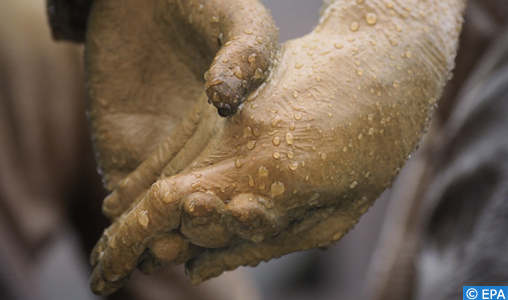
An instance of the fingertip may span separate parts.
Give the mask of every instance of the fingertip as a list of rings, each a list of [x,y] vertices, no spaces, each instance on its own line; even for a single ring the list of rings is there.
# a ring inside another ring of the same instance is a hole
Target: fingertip
[[[90,288],[94,294],[102,296],[107,296],[121,288],[128,280],[131,277],[129,276],[121,278],[115,278],[115,280],[108,280],[106,279],[100,263],[94,268],[89,283]]]
[[[101,296],[106,294],[106,289],[105,291],[106,284],[107,283],[103,280],[97,267],[93,270],[91,277],[89,281],[89,284],[90,288],[95,295],[97,295]]]
[[[179,234],[175,232],[169,232],[171,233],[164,234],[155,239],[150,246],[150,251],[151,255],[163,264],[177,265],[185,262],[193,257],[198,250],[198,248],[190,243],[188,239]]]
[[[235,114],[239,106],[242,102],[246,91],[243,87],[242,82],[234,78],[229,78],[224,81],[218,81],[222,83],[211,85],[207,85],[206,93],[209,98],[209,103],[213,105],[217,108],[218,112],[221,117],[227,117],[233,114]]]
[[[231,213],[233,220],[231,225],[237,236],[243,239],[258,243],[279,233],[284,228],[288,226],[288,219],[275,208],[273,200],[267,197],[250,193],[240,194],[233,198],[228,204],[228,209]]]
[[[220,103],[218,107],[218,114],[222,117],[227,117],[233,113],[233,109],[230,104],[226,103]]]
[[[118,193],[114,191],[104,199],[102,207],[102,211],[105,216],[110,220],[113,220],[118,217],[121,213],[122,208],[121,205]]]

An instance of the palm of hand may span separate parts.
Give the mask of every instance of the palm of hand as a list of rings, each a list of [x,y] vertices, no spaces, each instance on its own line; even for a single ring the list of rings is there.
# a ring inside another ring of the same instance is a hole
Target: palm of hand
[[[104,26],[99,25],[104,10],[96,9],[96,31],[92,25],[88,40],[91,117],[99,156],[108,186],[114,192],[105,200],[104,211],[114,222],[98,243],[91,258],[95,268],[91,283],[95,293],[107,294],[121,286],[135,266],[149,273],[162,263],[186,263],[190,281],[196,283],[241,265],[251,265],[294,251],[329,245],[345,234],[391,181],[417,142],[432,108],[426,96],[439,92],[438,84],[416,82],[406,71],[418,65],[410,60],[401,71],[392,71],[382,79],[376,76],[383,68],[364,59],[376,56],[373,39],[357,39],[359,34],[346,28],[344,35],[330,35],[326,26],[318,27],[313,34],[287,43],[278,53],[275,65],[267,82],[248,97],[239,111],[227,119],[220,118],[200,93],[201,85],[195,74],[200,73],[217,50],[206,39],[200,49],[204,49],[196,63],[177,46],[159,46],[140,66],[131,61],[125,70],[133,70],[134,75],[118,71],[118,78],[104,78],[102,68],[107,69],[98,50],[105,50],[101,38]],[[242,75],[220,76],[229,69],[234,73],[239,70],[226,57],[235,60],[234,53],[223,46],[207,75],[207,94],[218,109],[223,102],[236,109],[239,99],[261,83],[255,60],[238,58]],[[392,83],[406,82],[410,89],[425,91],[416,101],[404,99],[407,91]],[[265,53],[256,52],[265,72],[273,46],[267,46]],[[415,111],[409,121],[400,117],[408,108]],[[103,98],[124,99],[101,107]],[[376,40],[379,49],[390,47],[388,40]],[[125,130],[126,121],[142,127],[137,130]],[[362,7],[351,4],[352,15],[362,13]],[[242,90],[234,76],[249,81]],[[270,41],[270,28],[259,38]],[[116,83],[119,88],[134,89],[137,93],[111,88]],[[121,117],[117,126],[112,125],[112,116]],[[145,139],[140,138],[140,132],[149,133]],[[225,86],[232,84],[232,95]],[[358,97],[370,96],[359,103]],[[366,28],[366,37],[374,29]],[[148,43],[160,43],[158,37]],[[379,95],[388,95],[390,100],[385,100]],[[171,101],[161,101],[165,97],[171,96]],[[153,22],[147,20],[148,31]],[[230,67],[217,66],[222,62]],[[124,83],[136,82],[132,87]],[[117,62],[109,62],[118,68]]]

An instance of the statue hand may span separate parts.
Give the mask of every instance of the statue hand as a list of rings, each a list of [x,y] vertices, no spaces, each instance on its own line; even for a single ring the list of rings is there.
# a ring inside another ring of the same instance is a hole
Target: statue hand
[[[462,6],[443,8],[447,3],[419,6],[423,19],[401,15],[390,17],[398,8],[382,8],[350,2],[334,1],[325,9],[321,24],[309,35],[286,43],[278,54],[271,76],[244,103],[237,113],[226,119],[216,117],[209,107],[198,103],[185,120],[177,135],[191,127],[195,129],[182,147],[160,147],[159,155],[177,148],[156,182],[143,194],[148,182],[142,163],[104,203],[105,210],[115,221],[99,242],[92,258],[95,268],[90,285],[96,293],[107,294],[119,288],[137,265],[146,270],[163,263],[186,263],[190,282],[196,283],[241,265],[252,265],[290,252],[328,245],[338,240],[353,226],[381,192],[389,185],[417,144],[433,112],[436,101],[453,63]],[[436,26],[445,18],[455,31]],[[185,160],[182,172],[173,165]],[[429,26],[430,30],[415,30],[417,26]],[[194,156],[185,154],[196,150],[200,152]],[[168,138],[173,144],[179,139]]]

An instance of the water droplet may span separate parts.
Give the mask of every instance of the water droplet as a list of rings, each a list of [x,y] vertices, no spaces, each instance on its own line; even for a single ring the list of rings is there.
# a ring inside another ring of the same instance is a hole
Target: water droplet
[[[393,87],[397,89],[401,86],[400,85],[399,81],[395,80],[393,82]]]
[[[289,128],[291,131],[294,131],[296,126],[295,123],[291,122],[293,123],[290,123]]]
[[[309,181],[309,177],[307,174],[305,177],[305,181],[308,182]]]
[[[248,61],[250,63],[252,63],[256,61],[256,57],[257,55],[258,54],[254,53],[250,55],[249,54]]]
[[[303,67],[303,64],[299,63],[296,63],[295,66],[296,69],[299,69]]]
[[[247,175],[249,180],[248,183],[249,181],[249,185],[250,187],[254,187],[255,183],[253,177],[251,175]]]
[[[112,249],[117,249],[116,238],[114,234],[113,236],[111,236],[108,240],[108,246]]]
[[[363,138],[363,135],[361,134],[359,134],[358,137],[359,140]]]
[[[302,115],[300,114],[295,114],[294,118],[297,120],[298,120],[302,119]]]
[[[229,60],[225,58],[225,59],[222,60],[223,63],[228,63],[229,61]]]
[[[293,170],[294,172],[298,167],[298,163],[296,162],[292,162],[294,163],[289,164],[289,169]]]
[[[254,149],[255,145],[256,145],[256,141],[255,140],[251,140],[247,142],[247,146],[246,144],[247,149],[251,150]]]
[[[254,76],[255,79],[259,79],[263,78],[263,72],[261,68],[257,68],[255,71]]]
[[[252,133],[252,129],[251,127],[248,127],[244,128],[243,134],[244,138],[246,138],[251,137],[253,132]]]
[[[390,9],[394,7],[394,3],[391,1],[387,1],[386,3],[386,7]]]
[[[354,32],[358,30],[359,28],[359,23],[357,22],[353,22],[350,26],[350,30]]]
[[[356,181],[352,181],[354,182],[350,184],[350,188],[352,189],[356,187],[358,184],[358,182]]]
[[[345,46],[341,43],[334,43],[334,47],[337,49],[341,49]]]
[[[252,132],[254,136],[259,137],[261,133],[260,133],[259,129],[255,128],[251,130],[253,131]]]
[[[371,135],[375,134],[374,133],[374,128],[369,128],[368,134]]]
[[[374,115],[372,114],[368,114],[368,120],[369,122],[373,121]]]
[[[377,21],[377,15],[373,13],[367,13],[366,18],[365,16],[366,22],[370,25],[375,25]]]
[[[198,178],[202,178],[202,174],[196,174],[195,177]]]
[[[408,58],[411,58],[412,55],[411,50],[410,52],[409,50],[405,52],[405,56]]]
[[[252,34],[253,33],[252,30],[248,29],[245,29],[243,32],[247,34]]]
[[[212,86],[222,84],[224,81],[223,80],[219,78],[216,78],[212,80],[210,84]]]
[[[288,151],[286,155],[288,156],[288,158],[292,159],[294,157],[294,153],[292,151]]]
[[[237,158],[235,162],[235,167],[238,168],[242,167],[243,165],[243,159],[241,158]]]
[[[296,98],[298,98],[298,92],[296,91],[293,92],[293,97]]]
[[[256,41],[261,44],[263,41],[262,37],[258,37],[260,36],[256,37]]]
[[[250,239],[251,239],[251,241],[255,243],[259,243],[263,241],[264,240],[264,236],[261,234],[254,234],[256,235],[252,235]]]
[[[278,124],[278,123],[282,121],[282,118],[281,117],[277,115],[277,116],[274,117],[270,122],[272,126],[272,127],[276,127]]]
[[[288,132],[287,134],[286,132],[285,139],[286,140],[287,144],[292,145],[294,140],[294,138],[292,134]]]
[[[400,172],[400,168],[397,167],[394,171],[393,173],[394,175],[398,175]]]
[[[201,181],[197,181],[199,182],[193,183],[189,186],[194,189],[199,188],[201,186],[202,182]]]
[[[272,141],[275,146],[278,146],[280,143],[280,138],[277,136],[275,136]]]
[[[150,220],[149,219],[148,211],[142,211],[138,216],[138,218],[137,218],[140,225],[146,228],[148,225]]]
[[[257,172],[260,177],[268,177],[269,175],[269,171],[266,167],[262,166],[259,167]]]
[[[277,196],[283,194],[285,190],[285,186],[282,182],[278,181],[274,181],[270,187],[271,195],[273,196]]]
[[[347,150],[347,147],[343,147],[343,152],[347,152],[348,148]]]
[[[327,154],[325,153],[321,153],[321,155],[320,155],[322,160],[326,160],[327,158]]]
[[[280,157],[280,153],[278,152],[274,152],[272,156],[276,159],[279,159]]]
[[[357,74],[360,76],[361,76],[365,73],[364,72],[362,68],[358,68],[357,70]]]
[[[239,79],[243,79],[243,75],[241,71],[240,67],[236,66],[238,67],[235,67],[234,71],[234,75]]]
[[[264,183],[260,183],[262,184],[259,184],[258,189],[261,190],[265,189],[266,185]]]

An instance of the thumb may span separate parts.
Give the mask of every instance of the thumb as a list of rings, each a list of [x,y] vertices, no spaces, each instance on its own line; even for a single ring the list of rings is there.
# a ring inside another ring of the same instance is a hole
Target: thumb
[[[278,44],[278,30],[270,14],[259,0],[250,0],[230,1],[224,0],[208,1],[202,0],[188,4],[181,4],[183,10],[188,13],[188,22],[198,34],[205,38],[207,47],[216,54],[211,65],[205,75],[205,89],[211,103],[217,108],[220,115],[225,117],[235,112],[246,96],[260,86],[267,77],[272,66]]]

